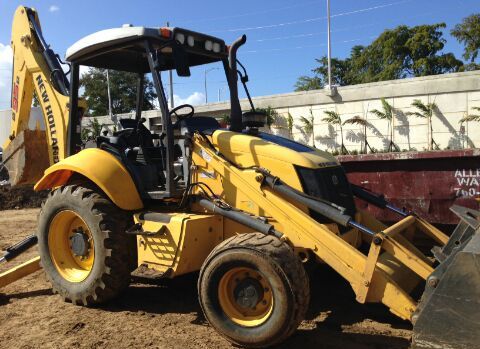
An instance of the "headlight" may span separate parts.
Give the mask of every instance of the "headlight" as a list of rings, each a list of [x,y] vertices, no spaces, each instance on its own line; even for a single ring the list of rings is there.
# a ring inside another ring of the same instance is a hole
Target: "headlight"
[[[194,37],[192,36],[188,36],[187,39],[187,44],[191,47],[193,47],[195,43]]]
[[[184,44],[185,40],[185,35],[181,33],[177,33],[175,37],[176,40],[182,44]]]
[[[213,52],[218,53],[220,52],[221,48],[221,47],[220,43],[213,43]]]
[[[212,41],[208,40],[206,41],[205,42],[205,50],[210,51],[213,49],[213,45],[214,45]]]

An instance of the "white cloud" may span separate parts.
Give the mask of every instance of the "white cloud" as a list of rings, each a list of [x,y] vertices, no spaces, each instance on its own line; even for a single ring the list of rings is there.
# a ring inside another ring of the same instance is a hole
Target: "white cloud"
[[[0,43],[0,109],[8,109],[10,106],[11,82],[12,67],[13,59],[13,53],[11,47],[8,45],[4,45]]]
[[[189,96],[185,98],[182,98],[178,95],[174,94],[174,100],[175,106],[178,106],[182,104],[200,105],[205,103],[205,96],[203,93],[199,92],[195,92]]]
[[[60,10],[59,6],[55,5],[51,5],[49,8],[49,12],[58,12]]]

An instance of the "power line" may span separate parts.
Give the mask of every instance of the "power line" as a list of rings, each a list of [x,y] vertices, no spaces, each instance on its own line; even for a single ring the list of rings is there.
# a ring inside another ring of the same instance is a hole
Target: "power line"
[[[299,34],[279,37],[256,39],[252,41],[257,42],[263,42],[268,41],[283,40],[308,37],[323,35],[327,33],[327,31],[322,31],[320,32],[315,32]],[[341,32],[347,32],[352,30],[356,30],[364,28],[371,27],[375,26],[379,24],[378,22],[371,23],[357,26],[353,26],[336,29],[331,31],[332,33]],[[418,15],[399,18],[391,19],[381,24],[390,23],[399,21],[401,19],[412,19],[426,16],[431,14],[436,11],[429,11]]]
[[[210,33],[230,32],[247,31],[264,29],[268,29],[277,27],[281,27],[290,25],[308,23],[327,19],[326,15],[321,17],[318,17],[307,19],[288,22],[274,24],[262,26],[249,27],[229,29],[210,31]],[[379,9],[397,5],[414,1],[412,0],[404,0],[385,4],[362,9],[335,14],[330,17],[335,17],[346,16],[363,12],[371,11]]]
[[[272,9],[266,10],[247,13],[234,15],[203,19],[190,21],[181,21],[182,24],[197,23],[211,21],[237,18],[257,15],[261,14],[265,14],[285,10],[301,7],[323,2],[323,0],[318,0],[288,6]]]
[[[323,44],[309,45],[293,47],[287,47],[270,49],[262,50],[255,50],[245,51],[242,53],[257,53],[272,52],[288,50],[294,50],[308,48],[315,48],[322,47],[327,45],[327,43],[321,43]],[[352,39],[332,42],[336,44],[347,43],[369,39],[375,38],[378,36],[368,36],[370,37]]]
[[[281,37],[267,38],[253,40],[256,42],[262,42],[269,41],[282,40],[298,38],[309,37],[314,36],[323,35],[327,33],[326,31],[321,31],[323,32],[317,32],[301,34],[285,36]],[[372,23],[364,25],[351,27],[347,27],[339,29],[333,30],[330,32],[340,32],[349,31],[353,29],[359,29],[376,25],[376,23]]]

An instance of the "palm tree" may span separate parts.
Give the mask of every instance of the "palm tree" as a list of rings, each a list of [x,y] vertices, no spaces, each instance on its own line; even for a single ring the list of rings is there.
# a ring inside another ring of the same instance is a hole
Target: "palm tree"
[[[381,100],[383,112],[374,108],[371,112],[377,116],[380,119],[388,120],[389,129],[390,135],[390,142],[388,148],[389,152],[394,150],[399,151],[399,147],[395,144],[393,140],[394,132],[393,122],[394,118],[394,109],[382,96]]]
[[[335,125],[334,126],[338,125],[340,129],[341,139],[341,146],[340,153],[343,154],[348,154],[348,152],[345,146],[344,145],[343,136],[343,132],[341,116],[336,112],[334,111],[324,111],[324,112],[327,116],[322,119],[322,121],[326,122],[331,125]]]
[[[374,152],[368,143],[367,136],[367,131],[368,121],[365,119],[357,115],[343,122],[343,125],[347,124],[358,125],[363,127],[364,145],[363,153],[367,154],[367,147],[370,148],[371,152]]]
[[[462,125],[465,121],[467,124],[467,128],[468,126],[468,122],[480,122],[480,115],[478,114],[467,114],[458,122]],[[461,132],[463,140],[463,145],[464,143],[464,141],[467,140],[468,142],[468,136],[465,135],[465,129],[463,129],[463,132]],[[480,112],[480,107],[472,107],[473,110]],[[472,147],[475,147],[473,146],[475,145],[471,144]]]
[[[222,126],[223,127],[227,127],[230,123],[230,114],[226,113],[225,113],[220,116],[220,122]]]
[[[476,114],[469,114],[465,116],[459,121],[460,123],[473,121],[478,122],[480,122],[480,115]],[[472,107],[472,109],[477,111],[480,112],[480,107]]]
[[[417,108],[418,111],[414,112],[407,112],[406,115],[412,115],[421,118],[426,119],[429,127],[430,133],[430,138],[429,145],[428,149],[430,150],[434,149],[434,145],[438,149],[438,144],[434,141],[433,134],[432,118],[435,111],[438,107],[434,102],[425,104],[418,99],[415,99],[411,105]]]
[[[93,118],[89,120],[89,125],[85,127],[82,128],[81,135],[81,139],[85,142],[89,140],[94,140],[101,135],[101,131],[102,129],[105,125],[104,124],[100,124],[98,120],[95,118]]]
[[[315,142],[314,123],[314,118],[313,113],[311,108],[310,110],[310,116],[311,117],[307,118],[303,116],[300,116],[301,124],[302,122],[304,132],[308,135],[309,134],[311,134],[312,138],[312,145],[315,149]]]
[[[293,117],[289,111],[286,118],[288,133],[289,131],[289,137],[293,139],[293,133],[294,121]]]

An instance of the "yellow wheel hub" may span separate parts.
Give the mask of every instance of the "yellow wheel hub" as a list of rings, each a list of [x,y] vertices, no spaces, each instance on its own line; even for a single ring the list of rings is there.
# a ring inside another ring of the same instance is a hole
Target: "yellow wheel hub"
[[[48,238],[48,243],[50,256],[57,270],[65,280],[72,282],[80,282],[86,279],[93,267],[94,261],[94,244],[93,237],[88,227],[82,218],[75,212],[68,210],[64,210],[56,214],[50,224]]]
[[[253,327],[258,326],[267,321],[271,314],[273,309],[273,296],[271,287],[268,281],[264,276],[254,269],[243,267],[230,269],[220,280],[218,293],[220,305],[225,314],[236,324],[246,327]]]

